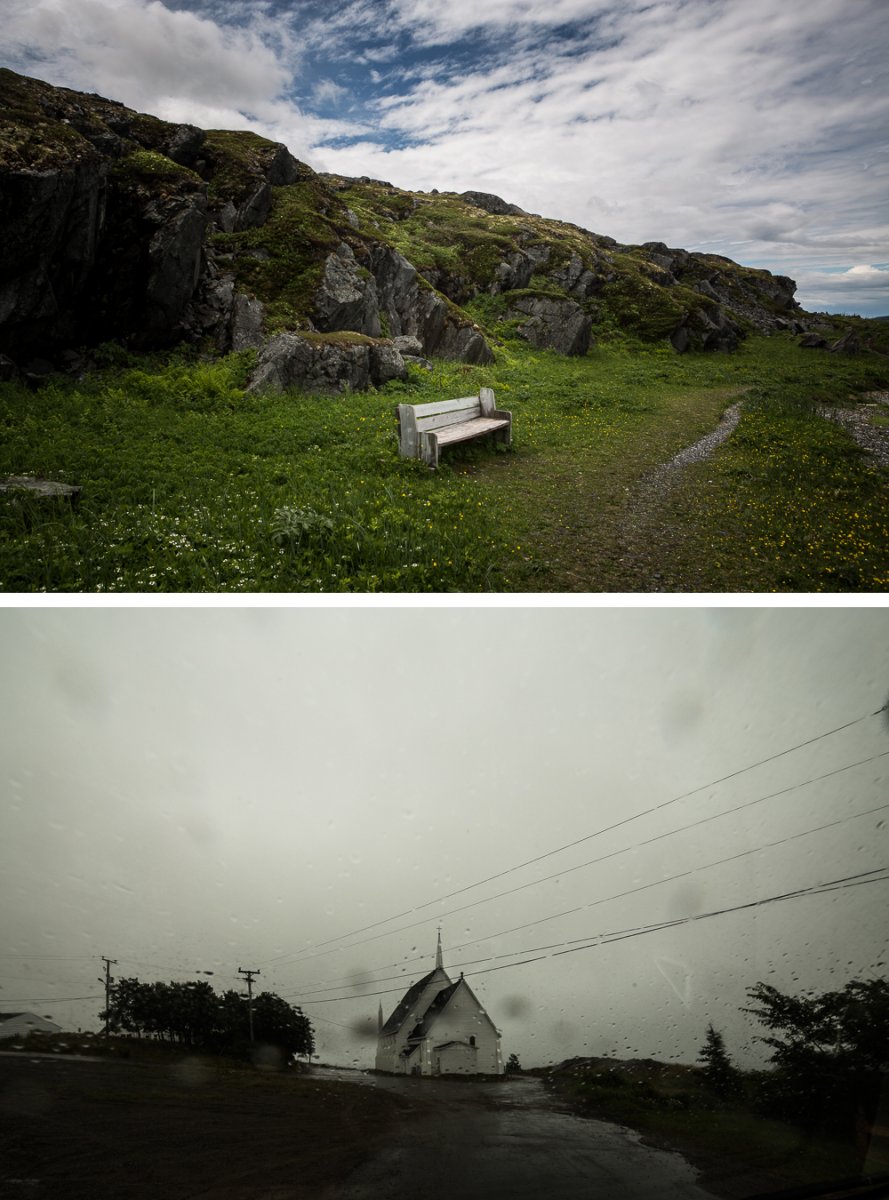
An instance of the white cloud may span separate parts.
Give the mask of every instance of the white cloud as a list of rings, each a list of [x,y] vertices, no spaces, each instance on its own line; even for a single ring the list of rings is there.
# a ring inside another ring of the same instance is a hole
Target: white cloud
[[[193,103],[230,108],[235,97],[239,107],[255,105],[280,92],[288,82],[289,72],[254,31],[221,26],[206,18],[184,11],[172,11],[156,0],[18,0],[14,0],[3,26],[7,49],[26,48],[53,81],[103,92],[132,106],[157,111],[163,105]]]
[[[883,287],[889,287],[889,268],[866,265],[858,265],[849,269],[842,277],[845,282],[857,286],[872,287],[876,286]]]
[[[348,94],[348,89],[329,79],[324,79],[315,84],[312,89],[312,99],[319,104],[337,104]]]
[[[798,279],[800,300],[807,309],[817,311],[832,311],[855,312],[865,315],[889,315],[889,266],[861,264],[842,270],[830,270],[819,268],[803,270]]]

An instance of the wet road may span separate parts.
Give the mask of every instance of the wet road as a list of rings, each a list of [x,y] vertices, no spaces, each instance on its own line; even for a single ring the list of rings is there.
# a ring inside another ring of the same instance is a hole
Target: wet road
[[[432,1100],[434,1111],[405,1126],[402,1136],[357,1171],[336,1190],[338,1200],[488,1200],[500,1197],[521,1200],[710,1200],[713,1196],[695,1185],[696,1171],[679,1155],[643,1146],[635,1133],[618,1126],[574,1116],[556,1109],[537,1079],[520,1079],[485,1085],[352,1075],[351,1080],[400,1091],[424,1105]]]

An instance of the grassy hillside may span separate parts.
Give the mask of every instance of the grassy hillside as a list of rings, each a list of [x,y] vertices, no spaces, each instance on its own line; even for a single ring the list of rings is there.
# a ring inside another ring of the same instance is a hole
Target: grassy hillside
[[[877,354],[846,356],[799,349],[790,337],[751,338],[733,355],[674,354],[669,348],[612,340],[573,360],[508,341],[490,368],[440,362],[378,392],[340,396],[244,396],[251,351],[210,363],[188,355],[130,359],[114,345],[104,348],[105,368],[78,381],[61,376],[37,393],[10,383],[0,385],[0,474],[32,474],[79,483],[83,490],[77,506],[10,493],[0,499],[0,587],[6,591],[808,591],[885,591],[889,582],[889,527],[885,471],[868,462],[843,429],[820,414],[822,408],[858,403],[866,393],[889,387],[887,358]],[[514,412],[514,447],[500,452],[480,444],[448,452],[438,473],[398,457],[394,405],[476,392],[479,386],[493,386],[499,405]],[[744,407],[737,431],[709,460],[689,467],[654,506],[639,486],[646,474],[715,427],[724,409],[740,400]]]

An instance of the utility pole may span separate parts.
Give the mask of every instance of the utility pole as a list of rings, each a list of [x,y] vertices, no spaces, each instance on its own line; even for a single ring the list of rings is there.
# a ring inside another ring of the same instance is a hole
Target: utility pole
[[[110,970],[111,965],[117,965],[117,960],[112,960],[102,955],[102,960],[105,964],[105,976],[104,981],[100,976],[98,981],[105,984],[105,1008],[106,1014],[105,1021],[104,1036],[107,1037],[109,1030],[109,1020],[108,1013],[110,1005],[110,991],[112,980]]]
[[[246,977],[248,990],[248,1010],[250,1038],[251,1044],[254,1040],[253,1027],[252,1000],[252,987],[253,977],[262,973],[258,970],[247,970],[242,968],[238,968],[238,972]]]

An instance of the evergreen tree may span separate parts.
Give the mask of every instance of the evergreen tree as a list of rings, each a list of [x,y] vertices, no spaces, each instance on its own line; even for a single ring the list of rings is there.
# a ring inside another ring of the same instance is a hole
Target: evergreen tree
[[[706,1040],[699,1053],[698,1061],[704,1063],[703,1074],[709,1086],[719,1097],[726,1097],[738,1091],[740,1083],[738,1072],[732,1063],[726,1050],[723,1036],[712,1024],[708,1025]]]

